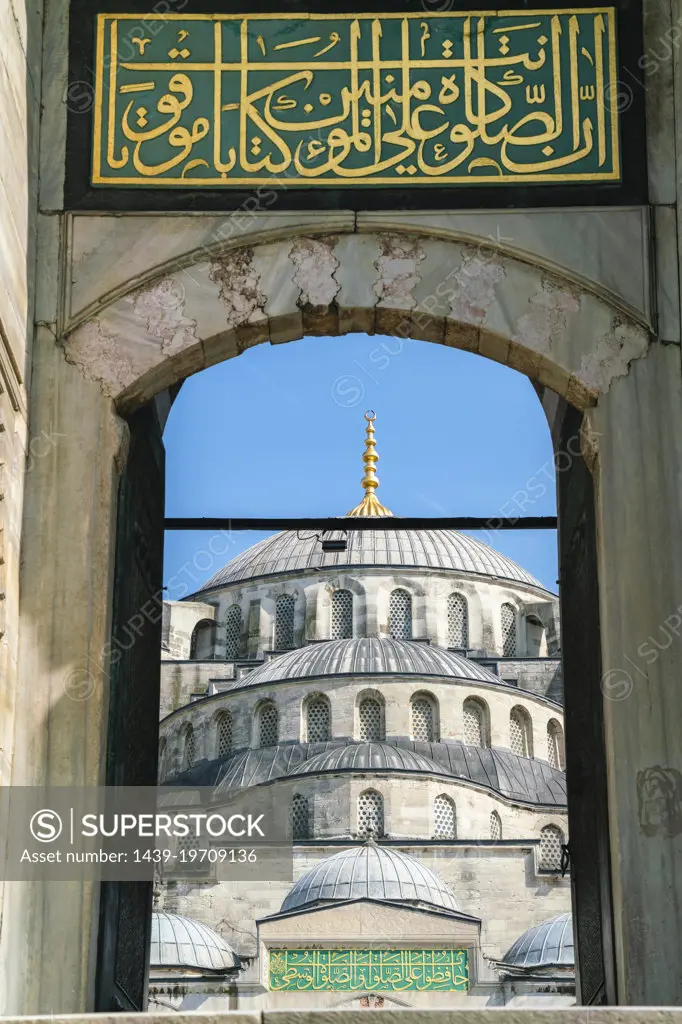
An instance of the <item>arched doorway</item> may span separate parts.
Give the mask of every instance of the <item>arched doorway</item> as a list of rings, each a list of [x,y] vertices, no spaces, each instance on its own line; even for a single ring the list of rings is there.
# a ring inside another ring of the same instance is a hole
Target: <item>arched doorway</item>
[[[160,568],[151,573],[135,546],[158,514],[158,501],[148,492],[150,459],[159,469],[160,430],[149,402],[158,393],[176,386],[185,376],[264,341],[283,342],[307,334],[341,335],[357,329],[434,342],[476,352],[525,372],[538,386],[559,396],[552,415],[556,449],[568,460],[560,477],[561,573],[565,589],[563,619],[572,641],[566,669],[569,786],[580,799],[572,799],[573,864],[582,1000],[588,1002],[614,1001],[605,764],[601,701],[593,487],[583,452],[594,458],[589,427],[582,418],[632,355],[641,354],[648,341],[641,327],[610,310],[601,298],[572,281],[559,279],[486,246],[419,237],[382,234],[290,239],[195,259],[191,270],[170,268],[76,327],[65,341],[66,357],[95,378],[129,421],[131,446],[122,481],[117,546],[117,597],[113,635],[160,587]],[[102,934],[103,949],[118,944],[107,938],[122,926],[141,935],[143,899],[129,887],[116,885],[108,891]],[[143,672],[149,679],[157,631],[150,622],[148,644],[136,644],[116,669],[113,714],[126,717],[133,681]],[[102,1010],[141,983],[116,984],[116,959],[108,955],[99,993]],[[624,342],[608,367],[598,354],[605,338],[595,334],[595,322],[620,331]],[[126,762],[115,726],[109,740],[114,762],[132,785],[142,769],[139,759]],[[155,694],[149,688],[147,718],[154,713]],[[592,779],[589,789],[583,783],[588,764]],[[581,726],[590,722],[589,744]],[[135,595],[129,594],[132,580],[138,580]],[[567,341],[581,339],[583,351]]]
[[[60,453],[61,467],[74,472],[92,465],[97,475],[96,509],[90,519],[100,558],[96,570],[82,565],[72,581],[97,576],[96,609],[87,647],[71,634],[57,649],[64,665],[82,665],[99,683],[95,697],[85,708],[60,707],[65,736],[77,728],[76,710],[93,735],[106,714],[110,690],[109,651],[112,527],[118,473],[134,473],[133,447],[140,429],[149,442],[154,430],[143,430],[144,405],[196,370],[265,340],[280,342],[311,333],[342,334],[350,330],[378,331],[411,337],[463,347],[514,366],[559,397],[548,402],[557,447],[576,431],[566,418],[568,404],[582,420],[574,468],[583,465],[583,486],[572,485],[573,470],[561,476],[571,494],[579,538],[586,550],[591,533],[584,488],[596,479],[597,558],[601,620],[601,652],[607,674],[617,669],[634,636],[643,636],[676,607],[668,587],[651,583],[647,607],[617,580],[647,576],[647,555],[633,544],[630,522],[619,519],[623,487],[636,494],[646,443],[637,434],[627,451],[620,442],[626,424],[637,424],[643,410],[649,410],[654,438],[676,429],[677,389],[672,349],[651,344],[646,326],[621,300],[555,265],[531,261],[484,240],[394,233],[353,233],[301,238],[292,223],[273,242],[254,237],[251,245],[225,251],[217,244],[141,270],[116,285],[105,298],[95,295],[69,323],[62,350],[55,348],[52,370],[74,402],[61,404],[54,423],[83,439],[78,458],[66,448]],[[646,867],[648,848],[637,824],[636,787],[622,765],[632,756],[639,771],[674,754],[666,738],[665,709],[674,703],[674,665],[665,653],[649,671],[656,702],[630,688],[627,700],[611,699],[605,706],[611,830],[609,857],[616,892],[633,891],[657,924],[656,935],[639,933],[621,895],[614,915],[620,1002],[656,1002],[672,941],[663,941],[658,972],[646,977],[635,968],[650,946],[661,951],[660,936],[674,936],[680,925],[675,908],[660,899],[659,882]],[[50,554],[28,542],[25,572],[39,572],[47,587],[58,586],[60,544]],[[25,639],[21,674],[28,681],[54,662],[40,643]],[[638,534],[656,535],[657,509],[638,502]],[[93,906],[84,898],[67,910],[87,933]],[[72,497],[60,490],[54,522],[70,522]],[[445,294],[428,283],[430,267],[460,286]],[[666,873],[673,869],[674,850],[662,834],[656,841]],[[29,482],[36,497],[49,467],[40,465]],[[561,502],[562,544],[570,539],[570,519]],[[193,282],[183,283],[183,268],[191,268]],[[97,766],[103,750],[95,743],[92,753]],[[122,416],[132,425],[128,435]]]

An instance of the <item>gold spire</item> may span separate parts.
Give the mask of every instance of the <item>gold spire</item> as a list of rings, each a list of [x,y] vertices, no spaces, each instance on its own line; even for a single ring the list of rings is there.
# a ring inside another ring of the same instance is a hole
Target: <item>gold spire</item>
[[[376,443],[374,439],[374,428],[373,424],[376,418],[374,410],[368,410],[365,414],[365,420],[367,421],[365,451],[362,458],[365,465],[365,474],[361,482],[366,494],[361,503],[347,513],[347,517],[369,517],[392,516],[392,512],[383,506],[378,500],[375,493],[379,483],[375,466],[379,457],[375,451]]]

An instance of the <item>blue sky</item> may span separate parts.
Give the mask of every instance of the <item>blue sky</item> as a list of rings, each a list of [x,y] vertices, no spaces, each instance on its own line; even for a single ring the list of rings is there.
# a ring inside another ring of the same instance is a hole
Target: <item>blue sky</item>
[[[380,500],[397,515],[550,515],[555,513],[555,479],[549,430],[539,400],[526,377],[481,357],[433,344],[362,335],[337,338],[311,338],[278,346],[262,345],[193,377],[184,384],[171,411],[164,435],[167,455],[167,516],[237,515],[270,516],[343,515],[360,500],[365,409],[375,408]],[[247,532],[212,540],[210,533],[166,533],[165,576],[171,600],[181,596],[180,579],[194,590],[230,558],[265,535]],[[556,591],[557,561],[555,531],[496,532],[475,535],[523,565],[549,589]]]

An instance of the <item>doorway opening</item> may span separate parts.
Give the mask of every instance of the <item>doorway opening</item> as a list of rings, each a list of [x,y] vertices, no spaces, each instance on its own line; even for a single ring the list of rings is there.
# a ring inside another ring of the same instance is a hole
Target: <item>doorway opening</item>
[[[611,1001],[610,920],[599,680],[599,648],[592,484],[580,450],[581,413],[510,371],[468,354],[403,340],[346,336],[343,372],[330,374],[330,340],[316,337],[282,349],[257,349],[192,379],[179,395],[166,392],[131,418],[132,451],[121,489],[115,620],[118,629],[154,584],[161,553],[143,546],[140,522],[162,531],[162,428],[166,419],[174,494],[168,515],[319,517],[349,513],[348,532],[328,535],[346,546],[325,552],[320,532],[298,529],[261,537],[224,530],[172,539],[162,628],[133,648],[116,678],[110,739],[112,777],[129,782],[132,772],[149,771],[148,739],[120,738],[134,692],[137,714],[148,718],[155,693],[140,707],[140,672],[160,680],[159,781],[234,788],[283,784],[290,806],[295,855],[293,881],[264,888],[261,902],[207,876],[166,885],[135,892],[124,884],[106,887],[102,919],[101,1009],[112,1005],[112,993],[150,990],[150,1006],[178,1009],[265,1008],[299,1005],[300,996],[281,979],[304,976],[309,950],[326,953],[325,970],[343,976],[344,956],[365,956],[365,973],[378,970],[371,957],[386,949],[385,938],[360,942],[357,920],[368,908],[393,928],[403,960],[433,952],[448,959],[449,987],[429,986],[430,1005],[506,1005],[542,988],[557,1005],[573,1002],[573,974],[582,1003]],[[560,575],[547,536],[499,529],[500,521],[552,513],[557,494]],[[486,517],[485,536],[401,525],[404,515],[433,519],[466,513]],[[336,983],[317,990],[315,1006],[361,1006],[371,987]],[[134,930],[139,945],[118,972],[120,936]],[[421,1006],[411,995],[388,989],[380,994],[386,1006]],[[292,368],[314,366],[316,351],[326,388]],[[421,941],[400,947],[405,912]],[[553,430],[529,431],[531,401],[537,424],[549,412]],[[204,949],[204,962],[180,963],[188,946]],[[508,396],[520,384],[525,390],[523,416]],[[151,966],[139,959],[151,929]],[[381,490],[376,489],[376,452],[381,453]],[[363,454],[363,488],[353,487]],[[561,612],[552,578],[561,580]],[[353,355],[365,345],[366,366]],[[124,911],[137,900],[137,920]],[[544,961],[530,950],[553,950]]]

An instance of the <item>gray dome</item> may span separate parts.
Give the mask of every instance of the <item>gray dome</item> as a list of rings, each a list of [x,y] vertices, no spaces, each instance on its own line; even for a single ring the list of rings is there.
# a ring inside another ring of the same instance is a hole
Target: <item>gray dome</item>
[[[345,552],[323,552],[316,536],[300,539],[295,531],[286,531],[261,540],[231,560],[202,587],[204,591],[244,581],[285,573],[300,573],[319,568],[329,569],[368,566],[397,566],[411,568],[440,569],[477,574],[522,583],[544,589],[538,581],[517,564],[480,541],[453,530],[387,530],[349,531],[346,536],[347,547]]]
[[[424,903],[453,912],[459,911],[454,896],[448,885],[433,872],[408,855],[369,843],[360,847],[342,851],[322,861],[298,880],[286,896],[280,911],[285,912],[320,902],[368,898],[380,900]]]
[[[336,771],[362,771],[383,770],[409,772],[423,772],[440,775],[451,775],[447,770],[433,760],[415,751],[394,746],[387,742],[371,742],[353,743],[317,754],[290,771],[289,775],[313,774]]]
[[[234,689],[287,680],[343,675],[409,675],[459,679],[503,685],[499,677],[486,668],[449,650],[414,641],[383,638],[356,638],[316,643],[281,654],[253,670],[226,689]]]
[[[524,757],[506,750],[470,746],[455,740],[439,742],[415,741],[397,738],[386,744],[396,749],[396,757],[407,751],[411,751],[440,766],[440,772],[461,781],[479,785],[517,802],[564,808],[566,804],[566,774],[550,766],[548,762]],[[214,787],[218,794],[266,783],[305,772],[304,762],[324,753],[358,746],[351,740],[331,740],[324,742],[308,743],[288,742],[269,747],[244,750],[225,758],[201,762],[172,779],[171,786],[186,785]]]
[[[204,925],[187,917],[156,911],[152,913],[150,968],[185,968],[193,972],[198,971],[224,972],[240,965],[239,958],[231,948],[216,932]]]
[[[570,968],[575,967],[572,913],[564,913],[543,922],[529,929],[518,938],[503,957],[502,965],[522,970],[528,970],[558,966]]]

